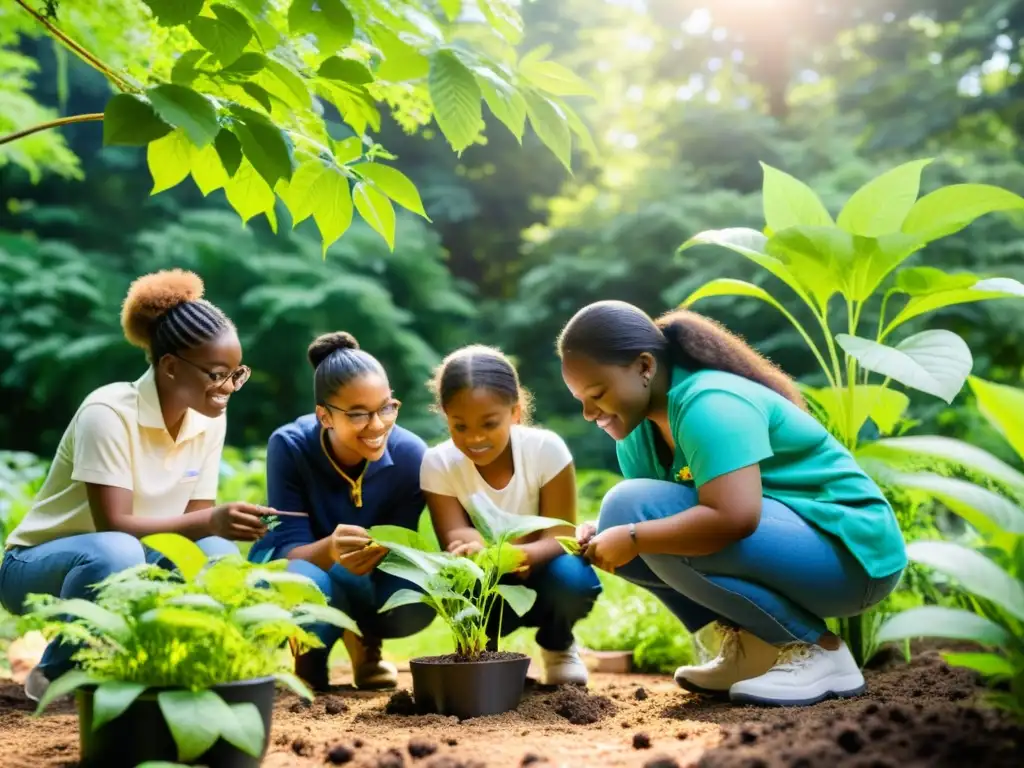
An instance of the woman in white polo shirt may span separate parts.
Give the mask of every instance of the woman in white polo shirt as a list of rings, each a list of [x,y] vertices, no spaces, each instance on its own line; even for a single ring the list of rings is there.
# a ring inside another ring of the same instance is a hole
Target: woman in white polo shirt
[[[259,517],[273,510],[242,503],[215,506],[228,400],[247,380],[251,371],[241,364],[242,351],[234,326],[221,310],[202,299],[203,283],[197,275],[173,269],[144,276],[132,283],[120,317],[127,341],[144,349],[151,365],[138,381],[109,384],[88,395],[73,417],[58,446],[57,453],[31,510],[9,536],[0,571],[0,601],[9,612],[21,614],[26,596],[33,593],[89,598],[92,586],[112,574],[141,563],[159,561],[159,554],[143,548],[139,538],[158,532],[177,532],[195,540],[209,556],[238,552],[231,540],[257,540],[266,530]],[[75,646],[53,641],[26,682],[26,695],[37,701],[51,681],[70,668]]]

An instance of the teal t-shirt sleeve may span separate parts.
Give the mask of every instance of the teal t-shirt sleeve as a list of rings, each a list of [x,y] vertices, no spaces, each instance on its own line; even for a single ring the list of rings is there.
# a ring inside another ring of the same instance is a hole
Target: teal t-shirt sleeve
[[[636,435],[631,435],[625,439],[616,443],[616,454],[621,473],[625,479],[635,479],[649,476],[645,469],[645,465],[638,453],[636,442]],[[642,428],[638,427],[637,432]]]
[[[720,476],[759,462],[772,456],[767,415],[744,397],[726,391],[712,390],[697,395],[682,406],[678,418],[673,421],[675,441],[686,457],[696,486],[700,486]]]

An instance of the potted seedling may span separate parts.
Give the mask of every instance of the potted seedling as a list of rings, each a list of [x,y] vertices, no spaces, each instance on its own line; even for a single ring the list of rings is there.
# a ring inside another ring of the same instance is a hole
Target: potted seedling
[[[256,768],[267,749],[276,682],[283,683],[304,698],[313,698],[306,686],[290,673],[289,642],[302,650],[322,644],[306,627],[323,621],[358,633],[354,621],[329,605],[311,580],[285,570],[286,560],[253,565],[237,555],[208,560],[195,543],[177,534],[156,534],[141,541],[173,562],[175,571],[148,564],[114,574],[99,584],[95,601],[33,595],[26,621],[51,638],[58,637],[81,646],[75,655],[77,668],[52,681],[37,710],[39,715],[53,700],[76,691],[82,766],[128,768],[152,761],[207,765],[211,768]]]
[[[385,572],[410,581],[419,589],[400,589],[379,609],[383,612],[402,605],[422,602],[431,605],[453,635],[455,653],[410,660],[414,699],[420,709],[463,719],[513,710],[520,702],[531,658],[524,654],[488,650],[488,628],[493,611],[503,602],[520,617],[532,607],[537,593],[521,584],[509,583],[504,577],[524,570],[524,553],[513,545],[524,537],[548,528],[566,525],[565,520],[510,514],[496,507],[483,493],[472,498],[470,518],[487,545],[485,549],[472,557],[457,557],[437,550],[416,532],[394,526],[377,526],[368,530],[372,539],[390,551],[379,567]]]

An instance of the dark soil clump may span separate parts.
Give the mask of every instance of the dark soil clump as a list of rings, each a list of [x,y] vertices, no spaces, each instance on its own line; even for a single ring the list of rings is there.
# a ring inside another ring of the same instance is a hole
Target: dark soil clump
[[[649,749],[651,746],[651,742],[650,737],[645,733],[639,732],[634,734],[632,741],[633,749]]]
[[[638,701],[643,701],[648,698],[648,694],[645,688],[639,686],[634,693],[634,699]]]
[[[463,761],[457,759],[450,756],[444,755],[435,758],[426,764],[426,768],[485,768],[485,764],[472,759]]]
[[[378,756],[376,763],[376,768],[405,768],[405,759],[401,752],[395,748],[391,748],[386,752]]]
[[[305,739],[300,737],[295,739],[292,743],[291,748],[296,755],[304,757],[311,757],[314,753],[315,749],[313,745]]]
[[[546,761],[545,757],[532,753],[527,753],[522,759],[520,765],[523,766],[527,766]]]
[[[334,716],[350,710],[347,704],[339,698],[335,697],[330,697],[324,703],[324,708],[325,714]]]
[[[670,757],[662,755],[651,759],[645,762],[643,768],[680,768],[680,764],[674,759]]]
[[[588,694],[586,691],[574,686],[564,686],[551,696],[549,703],[557,714],[575,725],[582,725],[595,723],[615,712],[615,706],[607,697]]]
[[[413,738],[409,743],[407,747],[409,754],[415,759],[420,759],[434,754],[438,749],[438,745],[428,740],[420,738]]]
[[[411,693],[407,690],[401,689],[392,694],[385,706],[385,713],[391,715],[411,716],[419,714],[418,709]]]
[[[338,744],[330,748],[327,754],[327,761],[332,764],[337,765],[348,764],[354,757],[354,751],[345,745]]]
[[[493,652],[495,651],[486,651],[477,656],[473,657],[469,657],[454,653],[440,656],[434,656],[422,657],[412,660],[417,662],[429,664],[444,664],[497,661],[520,659],[527,658],[524,654],[505,651]]]
[[[447,746],[454,747],[458,745],[458,740],[453,737],[445,737],[444,742]]]

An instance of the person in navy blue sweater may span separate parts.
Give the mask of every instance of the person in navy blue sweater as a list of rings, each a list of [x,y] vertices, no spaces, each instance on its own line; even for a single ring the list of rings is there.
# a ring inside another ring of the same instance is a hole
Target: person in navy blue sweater
[[[327,597],[330,604],[354,618],[363,637],[325,625],[312,627],[325,646],[297,656],[295,673],[318,691],[328,688],[328,654],[340,636],[351,658],[355,687],[362,689],[390,688],[397,685],[397,669],[381,658],[381,640],[412,635],[428,626],[435,616],[432,608],[422,604],[405,605],[383,613],[378,612],[390,595],[411,584],[376,569],[387,550],[369,545],[368,527],[385,523],[416,530],[425,502],[418,480],[426,445],[417,435],[396,425],[400,403],[394,398],[384,367],[346,332],[337,332],[318,337],[307,350],[314,373],[315,411],[277,429],[269,440],[267,456],[268,505],[277,511],[298,512],[307,516],[281,515],[279,524],[253,546],[249,558],[260,563],[268,558],[289,558],[288,570],[310,577]]]

